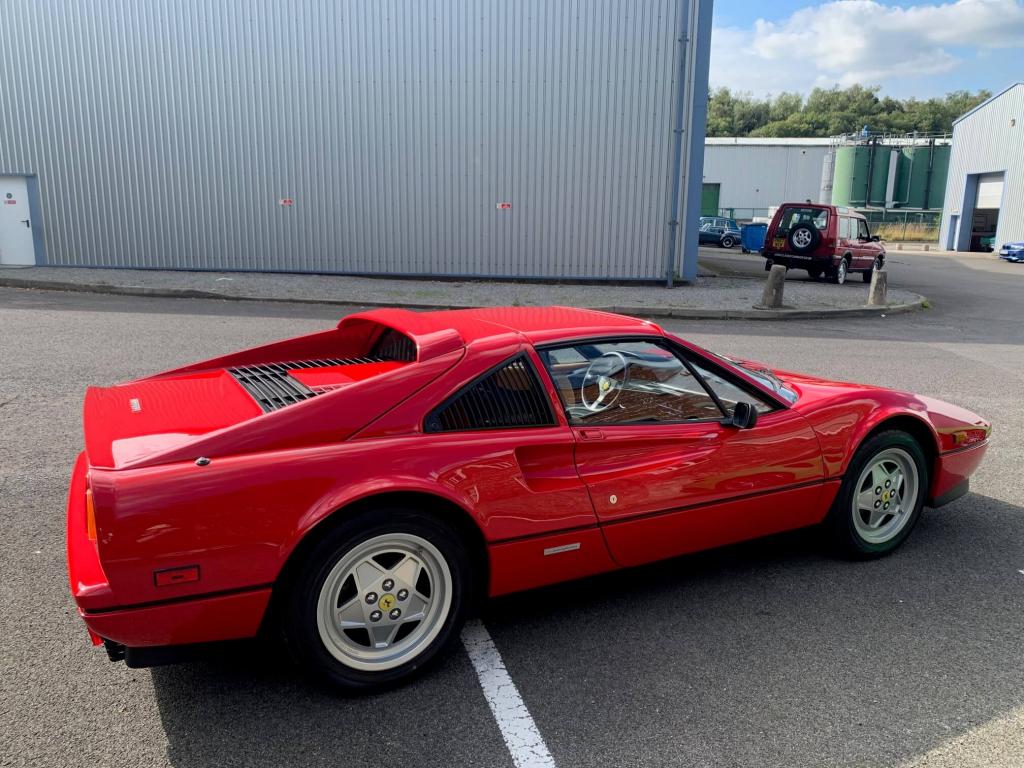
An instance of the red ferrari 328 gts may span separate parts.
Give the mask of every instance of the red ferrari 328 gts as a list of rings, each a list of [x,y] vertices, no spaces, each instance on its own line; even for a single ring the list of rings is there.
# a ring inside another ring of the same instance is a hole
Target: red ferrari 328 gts
[[[159,663],[195,644],[249,637],[270,625],[281,629],[298,660],[318,677],[347,689],[365,689],[407,678],[451,644],[474,597],[505,594],[820,523],[838,547],[852,556],[871,557],[892,551],[908,536],[924,506],[940,506],[964,494],[986,448],[991,425],[971,412],[934,399],[876,387],[834,382],[714,355],[639,319],[555,306],[432,312],[381,310],[347,316],[336,328],[243,351],[113,387],[88,389],[84,409],[86,449],[74,466],[67,514],[70,585],[93,642],[133,667]]]

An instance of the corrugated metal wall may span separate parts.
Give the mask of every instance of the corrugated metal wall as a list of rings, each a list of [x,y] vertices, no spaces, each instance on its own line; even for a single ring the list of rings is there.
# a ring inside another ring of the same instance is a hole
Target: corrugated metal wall
[[[703,176],[705,183],[721,183],[719,207],[738,209],[764,209],[788,201],[817,200],[821,190],[823,162],[829,148],[827,141],[819,145],[747,144],[708,143],[705,147]]]
[[[38,174],[47,262],[62,265],[417,274],[654,278],[666,275],[674,108],[687,7],[685,0],[571,0],[421,0],[311,0],[270,3],[239,0],[2,0],[0,12],[0,171]]]
[[[940,234],[940,245],[945,248],[950,244],[950,223],[953,216],[958,216],[961,234],[971,226],[970,213],[973,209],[974,199],[965,200],[969,175],[1004,171],[1004,188],[996,235],[997,248],[1001,243],[1024,240],[1024,83],[1018,83],[954,123],[953,139]],[[960,237],[960,244],[964,248],[965,238]]]

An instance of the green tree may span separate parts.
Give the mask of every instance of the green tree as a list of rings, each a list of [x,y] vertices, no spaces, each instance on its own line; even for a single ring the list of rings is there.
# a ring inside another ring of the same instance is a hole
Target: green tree
[[[859,133],[866,125],[870,132],[900,133],[917,131],[927,133],[949,132],[955,119],[991,96],[990,92],[983,90],[973,94],[965,91],[952,92],[941,98],[902,100],[879,95],[880,88],[855,85],[848,87],[816,88],[804,99],[800,94],[783,92],[772,98],[758,99],[748,94],[735,94],[727,88],[719,88],[709,95],[707,136],[818,137]]]

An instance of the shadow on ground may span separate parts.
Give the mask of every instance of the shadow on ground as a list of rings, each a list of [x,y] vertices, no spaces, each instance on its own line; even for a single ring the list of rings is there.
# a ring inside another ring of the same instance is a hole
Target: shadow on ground
[[[896,556],[863,564],[824,556],[814,533],[805,531],[489,602],[483,616],[558,765],[889,765],[909,759],[1024,704],[1020,643],[1024,602],[1024,509],[973,493],[942,511],[927,511],[914,535]],[[252,645],[242,653],[151,671],[172,761],[176,766],[389,765],[508,765],[508,758],[465,655],[459,651],[421,680],[383,695],[341,698],[307,685],[274,650]]]

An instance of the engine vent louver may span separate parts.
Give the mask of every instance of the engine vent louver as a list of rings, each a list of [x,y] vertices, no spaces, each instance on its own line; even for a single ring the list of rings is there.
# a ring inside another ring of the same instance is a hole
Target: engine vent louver
[[[379,357],[360,357],[307,360],[261,364],[229,368],[228,372],[257,402],[264,412],[270,412],[316,396],[318,394],[287,374],[289,370],[316,368],[382,362]]]

